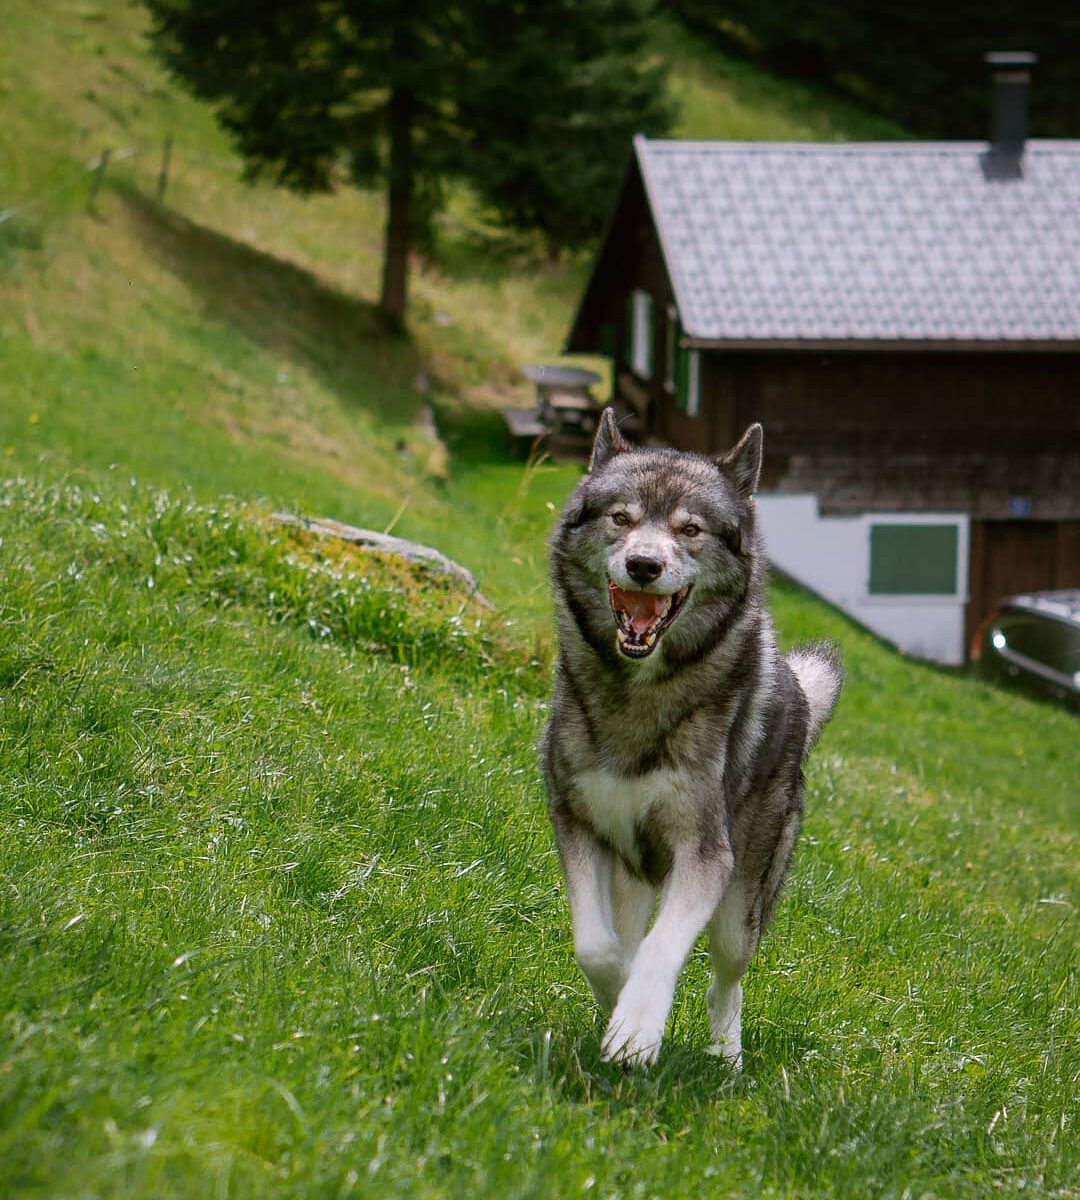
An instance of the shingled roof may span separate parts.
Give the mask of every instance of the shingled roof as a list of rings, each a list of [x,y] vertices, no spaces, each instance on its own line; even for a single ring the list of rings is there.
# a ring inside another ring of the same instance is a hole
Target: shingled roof
[[[654,141],[638,137],[635,153],[687,339],[693,344],[799,346],[828,345],[982,347],[1017,345],[1075,349],[1080,342],[1080,141],[1028,141],[1020,178],[992,179],[984,169],[987,143],[802,144]]]

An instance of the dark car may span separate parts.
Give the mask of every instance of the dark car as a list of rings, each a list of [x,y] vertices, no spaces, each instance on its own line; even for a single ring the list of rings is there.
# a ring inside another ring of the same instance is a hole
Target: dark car
[[[1007,597],[981,626],[973,648],[973,655],[984,672],[992,676],[1014,680],[1042,694],[1064,702],[1072,708],[1080,710],[1080,588]]]

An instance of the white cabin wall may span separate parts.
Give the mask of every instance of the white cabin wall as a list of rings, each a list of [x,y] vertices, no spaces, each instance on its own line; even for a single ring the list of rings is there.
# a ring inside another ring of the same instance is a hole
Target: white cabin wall
[[[814,494],[764,495],[757,497],[757,508],[769,558],[777,569],[838,607],[871,631],[896,645],[903,653],[948,665],[962,665],[965,659],[965,608],[967,596],[968,521],[967,514],[878,514],[849,517],[821,517]],[[894,518],[906,520],[941,519],[960,523],[958,596],[945,598],[920,596],[895,598],[869,595],[867,589],[869,573],[869,523]]]

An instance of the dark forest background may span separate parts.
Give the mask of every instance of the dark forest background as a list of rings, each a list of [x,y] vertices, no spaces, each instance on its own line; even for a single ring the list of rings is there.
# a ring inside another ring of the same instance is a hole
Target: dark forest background
[[[1080,137],[1080,3],[1064,0],[776,0],[666,0],[669,8],[696,31],[776,74],[828,86],[925,137],[980,139],[986,136],[988,73],[981,56],[990,49],[1030,50],[1040,55],[1032,93],[1031,130],[1033,137]]]

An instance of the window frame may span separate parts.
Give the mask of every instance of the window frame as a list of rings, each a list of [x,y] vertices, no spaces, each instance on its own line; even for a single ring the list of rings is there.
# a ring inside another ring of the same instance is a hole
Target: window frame
[[[687,376],[686,385],[686,402],[684,411],[686,416],[691,419],[695,419],[701,416],[701,351],[695,348],[687,348],[685,352],[687,356],[686,367]]]
[[[861,539],[862,561],[860,565],[861,602],[873,605],[934,605],[964,603],[968,601],[968,582],[970,520],[966,513],[898,513],[865,513],[861,519],[863,534]],[[889,525],[954,528],[957,534],[956,543],[955,584],[953,590],[946,592],[885,592],[871,591],[872,550],[872,532],[875,526]]]
[[[633,288],[629,295],[628,304],[628,358],[631,372],[641,381],[651,381],[655,369],[654,352],[655,329],[654,322],[654,307],[652,295],[645,288]]]
[[[663,386],[666,393],[677,396],[678,388],[679,325],[678,318],[678,309],[673,305],[668,305],[666,309],[664,377]]]
[[[671,327],[674,331],[674,365],[673,392],[676,408],[689,419],[698,419],[701,415],[701,385],[702,359],[700,350],[684,345],[682,337],[682,331],[676,320]],[[671,307],[669,314],[675,310]]]

